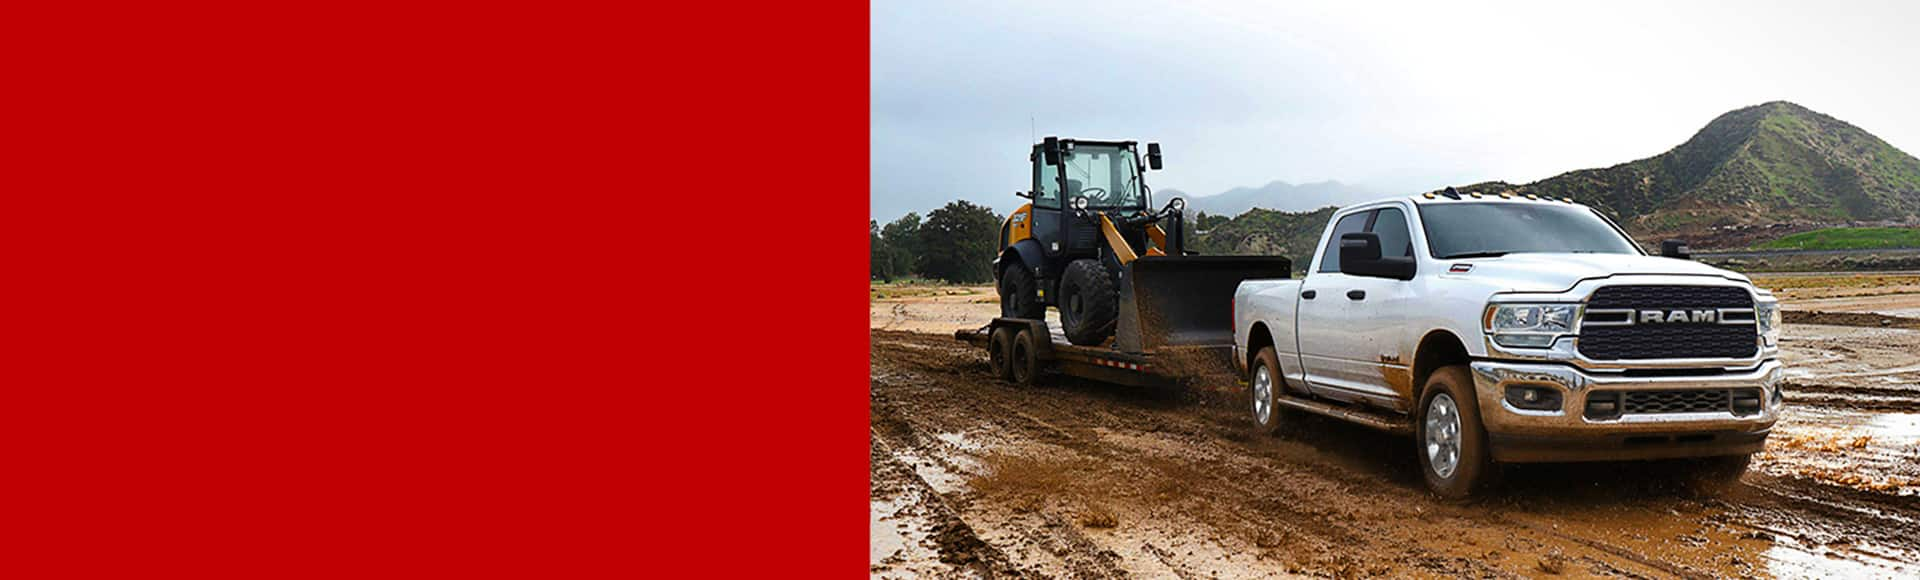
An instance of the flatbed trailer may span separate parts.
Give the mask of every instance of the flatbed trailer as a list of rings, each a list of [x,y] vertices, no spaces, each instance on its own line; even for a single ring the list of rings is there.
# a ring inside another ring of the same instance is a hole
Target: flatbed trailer
[[[1161,386],[1177,384],[1183,378],[1194,376],[1195,369],[1231,370],[1232,345],[1206,345],[1162,346],[1150,352],[1125,352],[1110,344],[1102,346],[1080,346],[1069,343],[1061,333],[1042,320],[1011,318],[996,318],[985,327],[956,331],[956,339],[988,350],[994,372],[1001,378],[1022,385],[1032,384],[1042,372],[1050,371],[1065,375],[1131,386]],[[1030,344],[1021,343],[1021,331],[1034,338]]]
[[[1070,344],[1062,334],[1040,319],[997,318],[982,328],[956,331],[956,339],[988,349],[993,372],[1000,378],[1019,385],[1031,385],[1045,372],[1129,386],[1175,386],[1193,378],[1244,383],[1244,377],[1235,372],[1231,345],[1201,345],[1163,346],[1152,352],[1124,352],[1112,346],[1079,346]],[[1412,430],[1407,418],[1360,405],[1350,405],[1284,394],[1275,403],[1296,410],[1337,418],[1394,434],[1410,434]],[[1048,339],[1020,349],[1019,334],[1023,330],[1033,336],[1047,335]],[[1004,345],[995,342],[994,332],[1003,332]]]
[[[1044,371],[1107,382],[1139,386],[1175,384],[1186,378],[1205,375],[1232,376],[1233,325],[1231,309],[1234,291],[1243,279],[1284,278],[1291,274],[1291,261],[1281,256],[1186,256],[1178,258],[1144,257],[1129,261],[1117,278],[1120,292],[1116,330],[1112,339],[1101,345],[1075,345],[1043,319],[1001,317],[980,328],[956,331],[955,338],[987,349],[996,375],[1017,384],[1030,384]]]

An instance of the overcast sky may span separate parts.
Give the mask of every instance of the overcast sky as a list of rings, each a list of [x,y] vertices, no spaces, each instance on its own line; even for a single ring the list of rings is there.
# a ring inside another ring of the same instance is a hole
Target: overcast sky
[[[1911,154],[1920,152],[1920,11],[1897,2],[1704,3],[1363,3],[1249,2],[1168,4],[1143,2],[899,1],[871,4],[871,214],[884,221],[961,198],[1010,211],[1030,182],[1026,157],[1032,135],[1158,141],[1166,148],[1167,170],[1148,175],[1149,184],[1204,195],[1279,180],[1298,183],[1336,179],[1396,194],[1493,179],[1521,182],[1647,157],[1677,145],[1719,113],[1772,100],[1789,100],[1855,124]]]

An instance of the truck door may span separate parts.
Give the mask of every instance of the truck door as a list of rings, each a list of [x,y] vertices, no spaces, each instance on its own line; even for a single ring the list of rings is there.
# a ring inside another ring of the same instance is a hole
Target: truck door
[[[1358,290],[1364,295],[1357,299],[1343,296],[1358,315],[1350,320],[1348,328],[1356,335],[1360,350],[1356,351],[1355,362],[1363,368],[1357,370],[1355,389],[1369,394],[1390,397],[1397,403],[1411,398],[1411,376],[1410,367],[1417,331],[1408,326],[1419,308],[1433,308],[1432,304],[1422,304],[1415,297],[1414,282],[1389,278],[1365,277],[1349,277],[1351,288],[1348,293]],[[1383,257],[1413,257],[1413,242],[1407,214],[1401,208],[1388,207],[1378,209],[1367,230],[1379,235]]]
[[[1317,394],[1337,397],[1354,387],[1354,380],[1362,370],[1354,367],[1352,354],[1359,348],[1358,335],[1345,331],[1349,318],[1357,318],[1359,313],[1343,294],[1353,285],[1356,278],[1339,272],[1338,240],[1342,234],[1364,232],[1375,211],[1363,211],[1344,216],[1336,221],[1329,236],[1323,238],[1318,262],[1303,280],[1297,312],[1297,334],[1302,365],[1306,372],[1308,385]]]
[[[1392,400],[1403,399],[1410,376],[1406,369],[1412,355],[1401,352],[1410,308],[1416,307],[1410,282],[1395,279],[1345,275],[1339,272],[1337,243],[1326,243],[1331,248],[1323,248],[1321,263],[1303,284],[1299,328],[1303,362],[1316,393],[1338,399],[1351,399],[1359,395]],[[1337,240],[1341,234],[1360,231],[1374,232],[1381,237],[1383,255],[1412,257],[1411,233],[1405,211],[1394,206],[1344,216],[1328,240]],[[1306,299],[1308,291],[1315,297]]]

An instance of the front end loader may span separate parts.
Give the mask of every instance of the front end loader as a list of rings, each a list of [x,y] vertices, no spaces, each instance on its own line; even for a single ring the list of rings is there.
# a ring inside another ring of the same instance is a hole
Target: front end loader
[[[1031,150],[1033,189],[1015,194],[1030,200],[1003,222],[994,270],[1004,318],[1044,320],[1046,307],[1058,309],[1061,333],[1072,345],[1105,345],[1127,352],[1147,352],[1163,346],[1218,346],[1232,342],[1231,299],[1241,280],[1257,278],[1290,277],[1290,261],[1278,256],[1201,256],[1186,247],[1185,201],[1176,197],[1155,211],[1143,174],[1164,164],[1158,143],[1148,143],[1143,161],[1136,142],[1076,140],[1048,137]]]

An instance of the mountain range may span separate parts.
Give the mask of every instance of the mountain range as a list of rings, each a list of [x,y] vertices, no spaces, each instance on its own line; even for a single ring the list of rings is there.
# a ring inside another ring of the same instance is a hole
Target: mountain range
[[[1526,184],[1491,181],[1456,187],[1461,192],[1529,194],[1574,200],[1597,208],[1613,217],[1644,243],[1666,238],[1685,238],[1698,247],[1739,246],[1813,228],[1863,223],[1920,223],[1920,161],[1854,125],[1783,100],[1733,110],[1717,117],[1683,143],[1661,154],[1604,168],[1582,169]],[[1307,212],[1316,203],[1338,205],[1360,200],[1352,198],[1304,204],[1266,203],[1296,212],[1249,211],[1201,236],[1197,248],[1212,253],[1284,253],[1303,263],[1330,210]],[[1201,197],[1188,199],[1194,207],[1203,207]]]
[[[1282,181],[1275,181],[1259,187],[1237,187],[1218,194],[1196,196],[1174,189],[1156,190],[1156,199],[1164,200],[1183,196],[1191,209],[1211,214],[1235,216],[1256,208],[1287,211],[1308,211],[1327,206],[1340,206],[1384,197],[1382,193],[1362,187],[1334,181],[1300,184],[1292,184]]]

